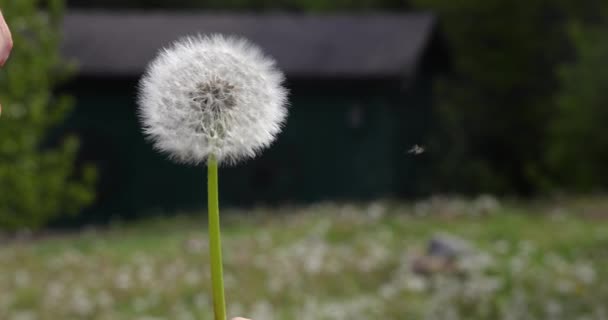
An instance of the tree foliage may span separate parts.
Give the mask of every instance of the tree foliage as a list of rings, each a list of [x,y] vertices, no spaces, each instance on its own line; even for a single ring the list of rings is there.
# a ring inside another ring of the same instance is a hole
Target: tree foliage
[[[32,0],[2,0],[0,6],[13,33],[14,47],[12,54],[4,69],[0,70],[0,100],[3,105],[3,113],[0,119],[0,229],[13,229],[25,227],[35,228],[64,213],[75,212],[92,201],[95,172],[92,167],[84,167],[75,172],[75,158],[79,142],[74,136],[54,141],[49,140],[54,128],[63,121],[70,109],[71,103],[69,97],[54,94],[53,89],[69,75],[69,68],[61,59],[59,53],[60,34],[59,30],[64,3],[58,0],[43,2]]]
[[[557,98],[558,109],[552,121],[551,132],[552,136],[548,159],[561,186],[565,186],[581,191],[588,191],[595,188],[608,187],[608,39],[608,24],[601,26],[584,26],[580,24],[574,24],[571,29],[570,34],[576,49],[577,59],[573,62],[563,66],[558,70],[562,86]]]
[[[555,109],[553,98],[558,82],[554,70],[569,54],[565,29],[568,13],[564,8],[564,1],[544,0],[517,1],[499,0],[467,0],[459,1],[437,0],[414,0],[419,7],[429,8],[438,13],[450,48],[452,71],[438,83],[439,96],[436,113],[438,122],[430,149],[435,158],[435,182],[442,190],[466,192],[516,192],[528,193],[537,189],[546,176],[544,158],[548,121]]]

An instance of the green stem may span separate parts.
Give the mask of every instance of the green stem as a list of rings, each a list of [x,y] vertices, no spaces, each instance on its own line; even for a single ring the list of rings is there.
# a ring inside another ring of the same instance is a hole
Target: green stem
[[[226,320],[226,311],[224,293],[224,286],[222,266],[222,258],[220,234],[219,200],[218,191],[218,165],[215,157],[210,157],[208,163],[208,212],[209,234],[209,243],[211,270],[213,301],[215,320]]]

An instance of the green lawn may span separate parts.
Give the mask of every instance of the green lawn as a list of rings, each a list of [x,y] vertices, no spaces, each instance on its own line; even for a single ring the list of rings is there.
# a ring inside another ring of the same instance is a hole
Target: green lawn
[[[436,198],[411,204],[386,202],[352,205],[326,204],[245,211],[225,210],[223,214],[223,232],[226,291],[229,314],[250,316],[257,320],[288,319],[566,319],[608,319],[608,200],[599,197],[564,201],[548,201],[531,204],[499,203],[491,198],[484,197],[474,200]],[[15,320],[101,319],[114,320],[126,319],[159,320],[211,319],[208,274],[205,216],[201,214],[151,220],[100,230],[28,240],[15,240],[0,247],[0,319]],[[419,263],[438,262],[426,254],[427,242],[438,235],[463,247],[453,264],[421,270],[413,268]]]

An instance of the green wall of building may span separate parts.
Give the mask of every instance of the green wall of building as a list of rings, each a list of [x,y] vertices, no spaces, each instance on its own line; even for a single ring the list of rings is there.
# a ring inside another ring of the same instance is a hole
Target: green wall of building
[[[424,157],[415,157],[406,152],[412,145],[421,143],[428,131],[430,118],[430,81],[418,81],[414,87],[404,90],[402,83],[388,81],[341,83],[302,81],[288,84],[292,92],[290,99],[290,113],[286,127],[273,146],[256,159],[235,167],[222,168],[220,172],[221,202],[227,206],[285,203],[302,203],[326,200],[364,200],[381,197],[410,196],[422,191],[420,181],[424,166]],[[100,173],[98,203],[84,213],[92,220],[105,219],[118,216],[125,218],[146,214],[200,208],[205,205],[205,167],[190,167],[174,164],[152,149],[151,145],[142,136],[136,115],[135,102],[136,82],[132,80],[82,79],[68,89],[78,102],[66,130],[80,135],[82,142],[81,161],[96,163]]]

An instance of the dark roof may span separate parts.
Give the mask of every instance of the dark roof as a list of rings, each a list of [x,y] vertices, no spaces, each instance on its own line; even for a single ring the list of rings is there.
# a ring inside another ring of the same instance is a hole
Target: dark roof
[[[280,13],[218,13],[202,12],[194,13],[158,12],[152,13],[132,12],[69,11],[64,20],[64,42],[62,46],[63,55],[77,63],[82,74],[91,75],[139,75],[160,48],[185,35],[217,33],[241,35],[256,43],[277,60],[279,65],[289,76],[304,77],[365,77],[406,76],[414,70],[430,40],[435,23],[434,15],[424,13],[390,14],[343,14],[319,15]]]

